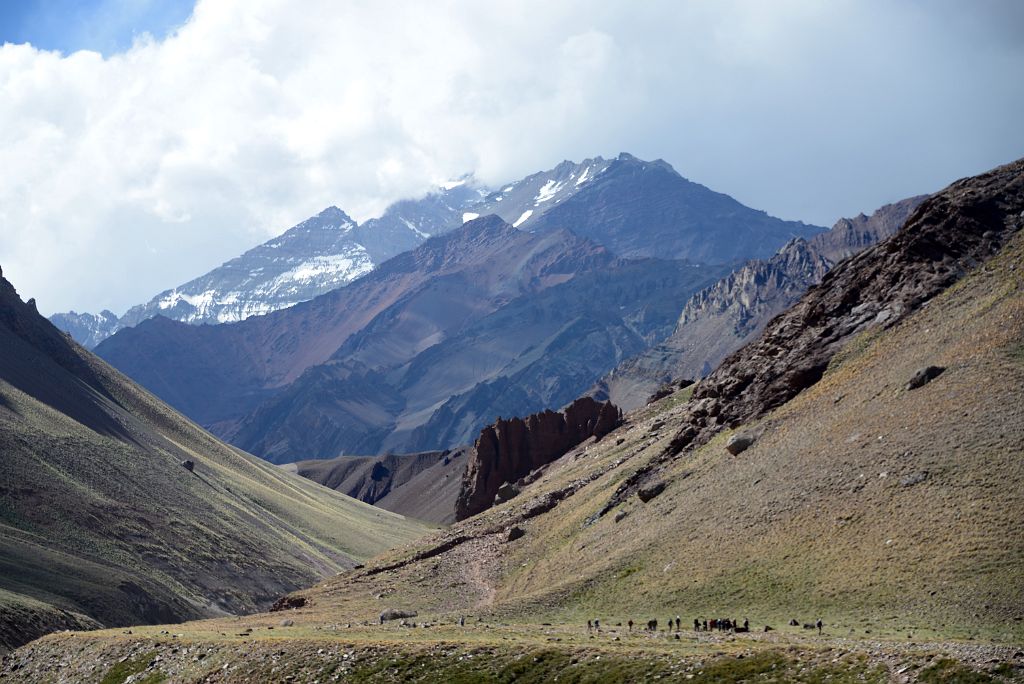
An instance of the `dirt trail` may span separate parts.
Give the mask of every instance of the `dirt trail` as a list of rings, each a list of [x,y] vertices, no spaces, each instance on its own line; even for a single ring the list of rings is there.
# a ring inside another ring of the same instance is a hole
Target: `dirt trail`
[[[492,538],[476,539],[472,544],[474,548],[467,555],[466,577],[475,589],[480,598],[476,604],[476,608],[487,608],[495,604],[496,590],[494,579],[497,572],[497,546],[499,542]]]

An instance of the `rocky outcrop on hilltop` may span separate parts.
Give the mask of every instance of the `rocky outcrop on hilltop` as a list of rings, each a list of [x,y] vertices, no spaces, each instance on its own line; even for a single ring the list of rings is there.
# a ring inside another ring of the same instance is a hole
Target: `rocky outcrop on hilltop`
[[[514,494],[514,487],[507,486],[561,456],[573,447],[591,437],[599,439],[613,430],[621,423],[621,411],[609,402],[600,403],[589,397],[582,397],[560,412],[546,411],[523,418],[500,419],[482,430],[471,454],[462,482],[462,488],[456,503],[456,519],[462,520],[490,507],[505,484],[505,498]]]
[[[641,406],[660,386],[682,378],[698,378],[706,376],[729,354],[755,338],[770,320],[793,304],[839,262],[896,233],[910,214],[927,196],[919,196],[881,207],[869,217],[862,214],[851,219],[841,219],[830,230],[807,239],[795,238],[769,259],[751,261],[710,287],[698,292],[687,301],[674,332],[666,340],[640,355],[625,362],[595,386],[594,397],[610,399],[627,410]]]
[[[890,328],[995,254],[1015,232],[1024,227],[1024,159],[976,177],[960,180],[921,204],[900,232],[880,244],[845,261],[825,276],[820,286],[811,289],[799,303],[769,324],[760,339],[730,356],[695,389],[684,423],[675,438],[671,450],[677,453],[691,444],[701,444],[724,427],[737,427],[785,403],[821,378],[834,355],[855,336],[869,330]]]

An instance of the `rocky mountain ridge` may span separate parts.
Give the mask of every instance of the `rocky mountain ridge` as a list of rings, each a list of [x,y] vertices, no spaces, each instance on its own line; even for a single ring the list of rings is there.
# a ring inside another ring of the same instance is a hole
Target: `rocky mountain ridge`
[[[839,262],[896,233],[908,216],[927,196],[918,196],[881,207],[869,217],[862,214],[851,219],[841,219],[830,230],[805,239],[796,237],[769,259],[751,261],[710,287],[695,294],[687,301],[672,335],[637,357],[627,360],[599,382],[591,391],[598,398],[609,398],[629,410],[644,404],[659,387],[684,379],[697,379],[708,375],[726,356],[757,336],[773,317],[787,309]]]
[[[841,262],[787,311],[771,320],[758,339],[727,357],[712,374],[695,385],[690,401],[679,411],[679,426],[665,450],[626,479],[598,513],[599,517],[609,512],[635,492],[658,481],[680,453],[696,450],[725,430],[740,428],[790,401],[821,380],[839,353],[858,339],[871,340],[929,304],[931,300],[994,256],[1024,227],[1024,159],[980,175],[955,182],[918,205],[899,232],[884,241]],[[731,452],[741,453],[759,440],[760,431],[734,435]],[[836,395],[835,404],[844,399]]]
[[[624,257],[657,257],[718,264],[770,253],[792,237],[807,237],[823,230],[818,227],[775,219],[683,178],[665,161],[646,162],[624,152],[610,161],[598,156],[578,163],[567,161],[490,192],[471,176],[446,184],[423,197],[395,202],[380,216],[358,225],[341,210],[333,206],[202,276],[155,296],[146,304],[133,307],[122,316],[71,312],[55,314],[50,319],[90,349],[117,331],[157,315],[192,324],[235,322],[292,306],[353,281],[393,257],[480,216],[495,215],[525,231],[570,229]]]

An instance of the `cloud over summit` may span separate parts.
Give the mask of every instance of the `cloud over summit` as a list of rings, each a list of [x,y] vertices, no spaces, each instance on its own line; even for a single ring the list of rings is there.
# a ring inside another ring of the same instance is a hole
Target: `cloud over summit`
[[[42,310],[114,308],[115,312],[202,272],[333,203],[361,220],[380,212],[389,201],[427,191],[436,181],[471,171],[494,184],[573,158],[629,151],[644,158],[663,157],[685,175],[779,216],[826,223],[1024,154],[1024,138],[1014,118],[1024,105],[1022,45],[1005,26],[1022,18],[1010,3],[980,3],[984,11],[910,3],[778,3],[582,2],[437,3],[202,0],[185,26],[164,40],[143,39],[128,50],[105,58],[89,51],[65,55],[9,43],[0,50],[0,263],[24,296],[36,296]]]

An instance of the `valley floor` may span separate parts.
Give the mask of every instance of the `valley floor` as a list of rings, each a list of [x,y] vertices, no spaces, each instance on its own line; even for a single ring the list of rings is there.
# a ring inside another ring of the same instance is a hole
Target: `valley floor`
[[[924,640],[893,634],[866,637],[838,633],[827,627],[822,635],[795,627],[779,626],[774,632],[741,634],[710,632],[649,632],[616,624],[603,626],[601,632],[589,632],[584,624],[517,624],[467,619],[464,628],[453,622],[417,621],[415,626],[339,623],[288,625],[287,612],[191,623],[186,625],[50,635],[4,658],[0,679],[7,681],[60,682],[304,682],[421,681],[612,682],[657,680],[705,682],[985,682],[1024,681],[1024,649],[1005,644]]]

